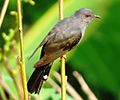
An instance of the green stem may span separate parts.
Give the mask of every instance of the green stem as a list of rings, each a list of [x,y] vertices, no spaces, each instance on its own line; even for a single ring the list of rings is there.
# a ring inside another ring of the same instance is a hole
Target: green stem
[[[61,58],[61,98],[62,100],[66,100],[66,82],[65,69],[65,61],[66,55],[63,55]],[[64,17],[63,8],[63,0],[59,0],[59,17],[61,21]]]
[[[60,99],[65,100],[66,100],[66,82],[65,69],[65,61],[66,55],[63,55],[61,58],[61,94],[62,98]]]
[[[6,11],[8,7],[9,1],[11,0],[5,0],[2,10],[0,16],[0,29],[2,25],[2,24]]]
[[[26,73],[25,68],[24,55],[23,42],[23,35],[22,24],[22,20],[21,7],[21,0],[17,0],[18,16],[18,29],[19,27],[18,31],[19,29],[20,44],[20,49],[21,61],[20,59],[21,63],[20,61],[21,70],[22,80],[24,95],[24,100],[28,100],[28,96],[27,85],[26,79],[26,75],[25,71]]]

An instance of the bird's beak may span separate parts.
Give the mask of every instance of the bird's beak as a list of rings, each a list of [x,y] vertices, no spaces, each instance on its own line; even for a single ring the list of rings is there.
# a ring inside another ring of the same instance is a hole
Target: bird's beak
[[[95,18],[101,19],[102,18],[98,15],[94,15]]]

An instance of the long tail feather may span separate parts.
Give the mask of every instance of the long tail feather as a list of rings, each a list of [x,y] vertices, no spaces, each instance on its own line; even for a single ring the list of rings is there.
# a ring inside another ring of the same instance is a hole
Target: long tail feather
[[[50,69],[52,65],[52,63],[51,63],[49,64],[48,64],[39,68],[36,68],[32,75],[31,76],[27,84],[28,90],[31,94],[32,93],[34,92],[38,94],[39,94],[41,88],[44,81],[46,81],[48,74],[49,76]]]

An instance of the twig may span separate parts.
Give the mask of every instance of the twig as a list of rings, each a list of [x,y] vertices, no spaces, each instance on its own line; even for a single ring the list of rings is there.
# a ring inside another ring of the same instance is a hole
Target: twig
[[[17,66],[18,70],[17,68],[18,72],[18,84],[20,89],[21,99],[22,100],[24,99],[24,95],[23,88],[22,79],[20,67],[19,65]]]
[[[12,78],[18,92],[19,98],[22,98],[21,90],[19,86],[14,73],[11,66],[10,65],[9,61],[8,61],[7,57],[4,57],[4,61],[5,67],[11,77]]]
[[[66,100],[66,84],[65,71],[65,61],[66,55],[63,55],[61,58],[61,98],[62,100]],[[62,20],[63,20],[64,16],[63,11],[63,0],[58,0],[59,2],[59,19]]]
[[[59,85],[53,80],[49,77],[47,81],[50,83],[48,84],[50,84],[60,93],[61,93],[61,89]]]
[[[96,96],[94,94],[90,89],[85,81],[81,75],[76,71],[74,71],[73,74],[74,76],[78,81],[81,86],[83,91],[85,91],[83,92],[87,94],[85,95],[87,95],[89,100],[98,100]]]
[[[0,30],[2,25],[2,24],[6,11],[10,0],[5,0],[2,10],[0,16]]]
[[[76,100],[83,100],[83,99],[76,91],[67,81],[67,92]],[[59,73],[55,72],[54,73],[54,77],[61,83],[60,77]]]
[[[17,72],[18,75],[17,76],[18,81],[17,82],[19,90],[20,91],[18,91],[21,96],[20,99],[21,100],[25,99],[24,98],[23,88],[21,87],[23,87],[22,82],[21,72],[20,67],[18,63],[18,60],[16,60]],[[16,46],[13,46],[12,50],[15,60],[17,58],[18,54],[18,52]],[[9,63],[9,65],[10,65],[10,64]]]
[[[12,100],[16,100],[16,97],[13,95],[9,89],[9,87],[7,85],[3,80],[0,74],[0,85],[10,96]]]
[[[21,70],[22,80],[24,95],[24,100],[28,100],[28,96],[27,85],[26,79],[26,75],[25,71],[26,73],[25,68],[24,55],[23,42],[23,35],[22,24],[22,20],[21,7],[21,0],[17,0],[17,4],[18,14],[18,26],[19,30],[20,44],[20,56],[21,54],[20,64]]]

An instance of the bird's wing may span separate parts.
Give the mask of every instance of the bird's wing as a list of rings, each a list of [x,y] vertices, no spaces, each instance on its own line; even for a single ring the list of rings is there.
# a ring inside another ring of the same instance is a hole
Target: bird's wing
[[[68,18],[66,18],[62,20],[59,22],[52,28],[52,30],[48,33],[48,35],[44,38],[44,40],[38,45],[37,48],[34,50],[34,52],[31,54],[31,56],[28,58],[31,59],[34,54],[36,53],[37,50],[42,46],[48,42],[50,41],[53,41],[53,40],[55,36],[58,35],[58,37],[60,37],[59,34],[63,33],[62,31],[67,29],[66,28],[68,28],[68,26],[69,24],[68,24],[69,22],[68,22]],[[59,38],[58,38],[59,41]],[[57,38],[56,38],[57,39]],[[64,40],[63,41],[64,41]]]
[[[50,38],[52,34],[51,33],[50,31],[48,34],[44,39],[37,47],[33,52],[29,58],[29,61],[37,51],[41,46],[45,45]],[[53,33],[53,35],[54,35],[54,34]]]
[[[33,52],[29,58],[29,60],[30,60],[39,48],[44,45],[47,41],[47,36],[37,47]]]
[[[37,47],[33,52],[29,58],[29,60],[30,60],[40,47],[47,43],[47,41],[52,40],[50,39],[54,38],[54,36],[57,32],[58,30],[54,27],[48,34],[44,39]]]
[[[58,24],[56,24],[53,28],[44,39],[37,47],[33,52],[29,58],[28,59],[30,60],[40,47],[44,45],[46,43],[48,43],[46,42],[50,39],[51,41],[51,37],[55,37],[53,36],[58,32],[56,31],[60,31],[55,27],[60,27],[58,26],[64,24],[64,23],[66,19],[61,20],[63,21],[58,22]]]
[[[79,41],[82,36],[81,32],[79,28],[74,27],[71,31],[66,31],[66,34],[61,32],[58,34],[58,33],[54,36],[54,40],[53,38],[47,42],[44,48],[45,50],[45,55],[33,66],[37,68],[37,67],[41,67],[49,63],[54,61],[56,59],[64,54],[68,51],[72,49]],[[67,33],[68,35],[68,36],[66,35]]]

